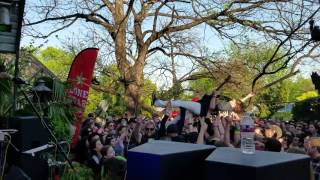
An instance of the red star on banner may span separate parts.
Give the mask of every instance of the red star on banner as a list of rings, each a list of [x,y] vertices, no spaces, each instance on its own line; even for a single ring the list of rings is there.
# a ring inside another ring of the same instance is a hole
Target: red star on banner
[[[77,76],[76,79],[77,85],[78,83],[81,87],[85,82],[83,82],[87,79],[85,78],[84,78],[82,73],[79,73],[81,74]]]

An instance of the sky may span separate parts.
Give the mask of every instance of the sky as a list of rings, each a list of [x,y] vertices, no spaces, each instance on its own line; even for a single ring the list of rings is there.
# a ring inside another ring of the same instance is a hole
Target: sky
[[[22,37],[21,46],[27,46],[32,43],[35,47],[40,46],[43,48],[49,46],[57,47],[58,48],[63,48],[63,43],[59,40],[65,40],[73,36],[78,35],[86,31],[86,26],[84,26],[83,22],[78,22],[73,25],[65,30],[59,32],[53,35],[46,39],[37,39],[25,36]],[[221,50],[229,45],[230,41],[224,39],[220,39],[211,28],[206,25],[202,25],[193,30],[198,36],[201,44],[205,45],[210,51],[215,52]],[[310,63],[313,61],[307,61],[299,68],[302,74],[307,77],[313,71],[319,71],[319,63]],[[45,25],[37,26],[37,30],[44,32],[48,31],[48,26]],[[152,81],[159,81],[159,72],[156,72],[154,77],[152,77]],[[35,3],[35,0],[27,0],[27,8],[29,3]],[[183,74],[185,70],[181,70],[183,71],[177,73]],[[26,14],[31,11],[26,10]],[[37,14],[31,14],[32,16]]]

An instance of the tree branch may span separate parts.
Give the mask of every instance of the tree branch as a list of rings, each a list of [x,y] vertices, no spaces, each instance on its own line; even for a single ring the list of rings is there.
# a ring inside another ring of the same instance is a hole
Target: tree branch
[[[299,70],[298,70],[294,72],[291,72],[288,74],[270,83],[266,85],[261,88],[258,89],[254,92],[259,92],[268,88],[269,88],[274,85],[287,79],[293,76],[294,76],[299,73]]]
[[[103,2],[107,7],[112,14],[114,14],[115,10],[115,8],[113,4],[108,0],[102,0]]]
[[[252,83],[252,90],[253,92],[256,83],[260,78],[266,74],[271,74],[270,73],[269,71],[268,73],[266,71],[269,66],[273,63],[274,63],[274,59],[275,57],[278,53],[281,47],[290,39],[292,35],[308,22],[309,20],[313,18],[320,9],[320,6],[316,11],[302,23],[298,26],[291,32],[288,35],[277,47],[271,58],[269,60],[263,67],[262,72],[257,75],[254,79]],[[277,71],[271,72],[272,75],[273,74],[283,69],[283,66],[276,70]],[[286,65],[287,65],[290,60],[289,57],[288,60],[283,64]],[[311,41],[307,42],[310,43],[310,42]]]
[[[49,21],[66,20],[66,19],[75,18],[75,20],[79,18],[81,19],[85,19],[87,21],[104,26],[109,32],[114,32],[114,29],[112,24],[108,23],[108,21],[103,21],[94,16],[94,14],[88,14],[74,13],[76,14],[66,15],[67,16],[53,17],[44,19],[34,22],[29,23],[24,25],[25,26],[30,26],[38,24]],[[104,20],[106,20],[105,17]]]

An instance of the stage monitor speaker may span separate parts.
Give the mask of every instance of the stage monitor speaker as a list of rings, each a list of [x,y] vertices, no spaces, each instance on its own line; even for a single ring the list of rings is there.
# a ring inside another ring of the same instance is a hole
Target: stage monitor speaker
[[[206,180],[213,180],[215,179],[220,180],[233,180],[237,179],[254,180],[282,180],[286,179],[291,180],[306,180],[310,179],[310,158],[305,155],[277,152],[258,151],[254,154],[243,154],[240,149],[230,148],[217,148],[206,160]]]
[[[51,162],[54,161],[64,162],[65,160],[60,151],[57,151],[57,146],[56,146],[52,144],[47,144],[42,146],[41,146],[21,153],[20,158],[20,166],[24,171],[26,174],[32,178],[32,180],[39,180],[48,179],[49,175],[49,169],[50,167],[52,171],[53,166],[49,167],[50,162],[49,164],[48,162],[50,158]],[[66,152],[69,147],[68,142],[64,141],[59,142],[59,143],[64,150]]]
[[[47,131],[38,118],[34,116],[19,116],[21,117],[16,117],[9,120],[9,128],[18,130],[18,132],[12,135],[12,142],[20,151],[24,151],[38,147],[48,143],[48,133]],[[44,119],[46,122],[47,124],[47,119]]]
[[[185,143],[173,142],[167,141],[154,141],[139,146],[129,150],[128,155],[128,169],[127,180],[175,180],[179,179],[186,180],[200,180],[204,179],[205,175],[205,158],[216,148],[213,146],[204,145]]]
[[[38,118],[34,116],[18,116],[20,117],[15,117],[9,120],[9,128],[18,130],[19,131],[11,135],[11,141],[14,146],[15,146],[22,152],[38,147],[44,145],[48,143],[49,136],[47,131]],[[19,165],[20,161],[20,156],[18,152],[16,152],[16,150],[10,146],[9,151],[9,158],[8,160],[10,165],[13,164]],[[47,123],[47,119],[43,119],[46,121]]]
[[[43,180],[48,179],[49,175],[49,171],[48,160],[45,159],[38,156],[31,156],[27,154],[22,154],[20,158],[20,165],[24,172],[33,180]]]

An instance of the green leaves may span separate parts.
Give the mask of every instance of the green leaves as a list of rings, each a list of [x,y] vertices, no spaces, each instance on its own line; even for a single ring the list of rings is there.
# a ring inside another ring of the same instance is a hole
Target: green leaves
[[[36,53],[35,56],[49,69],[57,76],[62,80],[65,80],[67,77],[73,58],[73,56],[69,53],[60,49],[52,47],[48,47]]]
[[[49,103],[48,112],[48,116],[50,120],[50,124],[59,140],[60,139],[66,140],[70,139],[70,125],[73,120],[73,114],[76,110],[73,108],[71,100],[66,96],[66,89],[68,86],[68,84],[55,79],[53,80],[47,77],[42,79],[47,82],[46,85],[52,89],[52,98]],[[67,78],[68,73],[73,59],[73,56],[69,53],[63,50],[57,48],[51,47],[47,47],[47,48],[35,51],[33,51],[35,56],[50,70],[55,74],[58,78],[63,80]]]
[[[317,97],[318,95],[317,91],[309,91],[307,92],[306,92],[302,94],[298,97],[297,98],[298,101],[302,101],[310,98]]]
[[[68,166],[64,173],[63,174],[61,178],[61,180],[92,180],[94,179],[94,175],[92,171],[89,167],[82,165],[79,163],[74,163],[73,166],[74,164],[75,171],[74,171]]]
[[[52,101],[50,101],[48,112],[48,116],[50,120],[50,124],[54,131],[54,132],[58,139],[69,140],[71,139],[70,125],[73,120],[73,114],[75,110],[72,106],[71,101],[66,95],[65,90],[66,92],[65,84],[62,83],[57,80],[53,80],[53,94]]]
[[[288,121],[292,120],[292,118],[293,116],[291,112],[277,112],[271,117],[274,119]]]
[[[58,101],[62,102],[65,101],[66,97],[65,92],[65,85],[57,80],[54,80],[53,83],[53,101],[57,101],[60,102]]]
[[[232,7],[230,6],[233,4],[229,3],[225,3],[223,6],[224,9],[228,9]]]
[[[294,120],[301,121],[305,121],[318,120],[320,116],[320,103],[319,97],[317,98],[309,98],[302,101],[296,102],[292,112],[293,114]]]
[[[214,80],[207,78],[202,78],[204,79],[200,79],[195,81],[191,81],[189,84],[190,88],[195,91],[197,91],[201,93],[211,93],[214,88],[214,84],[215,86],[216,82],[214,82]]]
[[[11,80],[7,79],[1,79],[0,82],[0,117],[7,117],[10,115],[10,111],[13,105],[13,84]],[[13,71],[13,63],[5,63],[4,58],[3,60],[1,56],[0,59],[0,66],[5,67],[5,72],[9,73]]]

